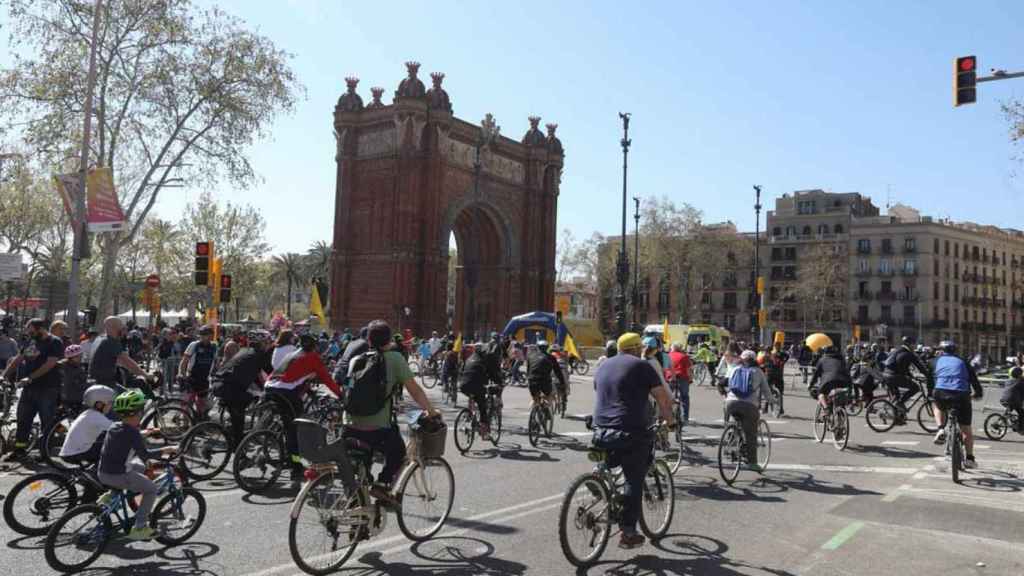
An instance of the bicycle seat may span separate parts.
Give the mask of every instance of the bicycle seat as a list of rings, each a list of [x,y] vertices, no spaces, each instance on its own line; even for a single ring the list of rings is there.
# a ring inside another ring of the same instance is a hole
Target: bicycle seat
[[[608,451],[604,449],[592,446],[591,446],[588,452],[588,460],[595,462],[603,462],[607,460],[608,456]]]
[[[349,454],[357,455],[361,453],[368,455],[373,452],[373,447],[368,443],[360,439],[352,437],[345,437],[344,440],[346,449],[351,453]]]

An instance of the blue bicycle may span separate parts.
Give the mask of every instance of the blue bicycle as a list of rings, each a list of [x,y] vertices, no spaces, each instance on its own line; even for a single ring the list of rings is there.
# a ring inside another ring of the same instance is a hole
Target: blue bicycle
[[[134,523],[134,516],[129,509],[129,501],[136,495],[117,489],[108,504],[85,504],[72,509],[55,523],[47,534],[44,550],[46,561],[52,569],[65,573],[73,573],[81,571],[93,563],[103,552],[109,541],[119,533],[127,537]],[[201,493],[192,487],[180,487],[176,481],[180,477],[171,461],[163,461],[164,473],[156,480],[161,496],[149,516],[150,526],[156,530],[155,540],[170,547],[185,542],[195,534],[202,524],[206,513],[206,502]]]

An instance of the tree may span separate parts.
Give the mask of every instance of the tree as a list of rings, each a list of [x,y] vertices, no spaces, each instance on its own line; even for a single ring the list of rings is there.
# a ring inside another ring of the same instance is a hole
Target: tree
[[[275,265],[274,276],[287,282],[287,293],[286,316],[291,319],[291,311],[293,299],[292,294],[294,285],[303,285],[303,261],[302,256],[296,253],[286,253],[281,255],[276,255],[272,258]]]
[[[833,311],[846,309],[847,269],[845,247],[842,243],[824,243],[809,247],[801,256],[799,271],[799,277],[783,285],[779,293],[780,302],[769,302],[769,308],[780,308],[786,305],[795,306],[802,321],[813,329],[817,329],[828,323],[833,323]]]
[[[1010,125],[1010,142],[1019,145],[1024,145],[1024,100],[1012,100],[1002,104],[1001,106],[1003,113]],[[1017,159],[1024,161],[1024,155]]]
[[[556,244],[556,283],[562,283],[569,280],[578,268],[578,264],[575,259],[579,246],[571,230],[567,228],[563,230]]]
[[[128,221],[125,230],[101,236],[102,263],[99,300],[100,313],[108,313],[119,251],[133,242],[163,189],[169,185],[209,184],[225,178],[242,189],[254,183],[256,173],[246,154],[248,146],[265,135],[273,119],[283,112],[290,111],[302,89],[289,65],[289,55],[277,49],[268,38],[244,29],[242,21],[214,8],[200,11],[188,0],[108,0],[103,3],[102,27],[98,44],[93,145],[89,152],[90,164],[110,167]],[[0,72],[0,130],[10,129],[52,165],[65,165],[81,139],[82,112],[94,3],[75,0],[9,0],[10,44],[13,66]]]
[[[306,270],[308,277],[324,279],[328,278],[330,274],[330,263],[332,251],[332,245],[322,240],[313,243],[306,254],[307,265]]]

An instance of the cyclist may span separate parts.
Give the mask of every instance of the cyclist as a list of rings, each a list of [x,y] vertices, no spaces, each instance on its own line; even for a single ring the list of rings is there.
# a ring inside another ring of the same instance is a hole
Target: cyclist
[[[1024,433],[1024,370],[1019,366],[1015,366],[1009,370],[1010,379],[1006,384],[1003,392],[1001,396],[1000,403],[1005,407],[1014,410],[1017,415],[1017,432]]]
[[[896,423],[901,425],[906,423],[906,401],[917,392],[926,393],[911,379],[910,372],[911,367],[915,367],[927,379],[929,388],[933,382],[931,372],[927,366],[912,349],[915,341],[912,336],[904,336],[901,341],[901,346],[888,355],[884,363],[883,380],[889,389],[895,391],[897,395],[897,404],[899,408]]]
[[[112,388],[100,385],[93,385],[88,388],[83,396],[82,404],[87,407],[71,424],[59,454],[60,458],[68,462],[81,465],[97,462],[99,459],[103,436],[114,422],[107,416],[113,406],[116,393]]]
[[[254,398],[248,389],[254,384],[262,384],[266,378],[264,370],[269,363],[268,340],[261,338],[254,338],[249,341],[250,346],[242,348],[233,356],[221,365],[211,377],[211,393],[220,400],[227,410],[230,418],[231,446],[235,448],[244,435],[245,410]]]
[[[593,445],[608,451],[608,466],[621,466],[625,483],[623,490],[624,502],[619,524],[621,530],[619,548],[632,549],[644,544],[645,538],[635,530],[641,513],[644,480],[649,464],[652,439],[648,431],[648,397],[653,395],[658,405],[661,419],[674,428],[671,400],[655,369],[646,361],[640,358],[643,347],[641,335],[634,333],[625,333],[617,340],[618,354],[604,362],[595,374],[596,397],[593,418]]]
[[[548,351],[548,342],[544,340],[539,340],[536,345],[527,353],[527,376],[532,402],[531,406],[540,400],[550,398],[553,392],[551,374],[555,374],[559,382],[560,389],[565,389],[567,385],[565,377],[556,360]]]
[[[286,435],[286,447],[290,457],[292,482],[298,482],[302,480],[303,468],[299,454],[293,419],[303,414],[303,399],[309,388],[308,381],[314,377],[323,384],[339,399],[343,396],[342,391],[329,374],[317,350],[317,339],[309,334],[302,334],[299,338],[299,349],[287,357],[277,366],[264,387],[266,397],[282,404],[281,415]]]
[[[748,348],[739,355],[740,364],[733,369],[728,379],[725,414],[739,420],[746,442],[748,468],[760,472],[760,467],[757,463],[757,446],[756,437],[760,414],[761,401],[770,391],[766,378],[756,364],[756,353]]]
[[[765,374],[770,386],[774,388],[778,391],[779,410],[779,416],[785,416],[784,409],[784,376],[785,366],[789,358],[788,354],[784,350],[781,343],[776,343],[771,350],[764,355],[762,364]]]
[[[87,387],[87,375],[82,365],[82,348],[75,343],[64,348],[64,359],[58,363],[62,372],[61,403],[67,408],[82,406],[84,392]]]
[[[817,401],[825,411],[830,405],[830,394],[836,389],[852,387],[852,383],[845,359],[835,346],[826,346],[821,350],[822,355],[815,366],[810,385],[812,389],[818,385]]]
[[[14,449],[8,456],[9,461],[20,460],[26,457],[29,438],[35,418],[39,416],[42,430],[49,430],[55,419],[59,399],[61,380],[61,373],[57,365],[63,356],[64,347],[60,339],[53,336],[48,332],[46,320],[35,318],[26,323],[26,333],[30,339],[19,355],[10,362],[5,371],[8,375],[16,370],[21,377],[17,386],[22,388],[17,405],[17,420]]]
[[[199,339],[189,344],[185,351],[179,366],[179,376],[187,385],[197,412],[201,415],[206,415],[206,401],[209,391],[209,376],[213,372],[217,354],[217,345],[212,341],[213,329],[210,325],[204,325],[199,330]]]
[[[132,389],[118,395],[114,400],[114,410],[121,419],[107,430],[101,451],[97,477],[104,486],[133,492],[143,495],[134,519],[134,526],[127,537],[131,540],[150,540],[154,534],[154,529],[147,525],[148,516],[153,506],[157,493],[157,485],[144,475],[145,467],[129,462],[129,458],[138,458],[144,462],[161,454],[174,454],[177,450],[177,446],[167,446],[155,451],[150,451],[146,446],[139,428],[141,414],[146,402],[146,397],[140,390]],[[109,502],[110,492],[100,497],[100,502],[104,503]]]
[[[673,389],[678,391],[682,424],[689,423],[690,401],[690,370],[691,362],[682,342],[676,341],[671,344],[672,351],[669,355],[670,365],[667,370],[670,376],[670,383]]]
[[[975,399],[983,398],[983,390],[972,366],[956,355],[956,345],[951,341],[942,341],[940,345],[941,354],[934,362],[935,372],[934,399],[936,410],[935,418],[939,428],[934,440],[937,445],[945,442],[945,422],[946,412],[952,408],[956,408],[961,432],[963,436],[966,455],[965,468],[976,468],[974,453],[972,422],[971,389],[973,389]]]
[[[142,389],[147,395],[150,389],[146,374],[142,369],[129,355],[122,343],[122,337],[125,327],[121,319],[115,316],[110,316],[105,319],[103,323],[105,335],[97,339],[92,347],[89,368],[89,377],[95,380],[97,384],[107,385],[117,391],[126,391],[117,368],[123,368],[136,377],[132,384]]]
[[[494,382],[500,389],[502,382],[501,370],[492,360],[492,354],[488,352],[488,346],[483,343],[477,343],[472,354],[466,363],[459,377],[459,390],[477,404],[482,436],[486,441],[490,439],[490,415],[487,410],[486,395],[486,389],[489,382]]]
[[[706,365],[708,374],[713,381],[714,377],[717,360],[716,355],[712,351],[706,342],[701,342],[698,347],[697,351],[695,355],[695,360]]]
[[[370,323],[366,334],[371,351],[352,360],[350,371],[353,389],[350,395],[352,400],[361,395],[356,387],[368,384],[355,379],[357,367],[367,364],[370,354],[382,354],[385,376],[382,382],[374,383],[385,388],[385,395],[372,394],[376,397],[385,397],[379,409],[368,415],[355,415],[351,409],[345,411],[345,422],[344,437],[357,439],[384,453],[385,463],[370,494],[375,498],[390,503],[390,487],[406,456],[405,444],[394,417],[395,401],[402,386],[417,404],[432,417],[440,416],[416,381],[405,359],[393,347],[390,327],[384,320],[377,320]]]

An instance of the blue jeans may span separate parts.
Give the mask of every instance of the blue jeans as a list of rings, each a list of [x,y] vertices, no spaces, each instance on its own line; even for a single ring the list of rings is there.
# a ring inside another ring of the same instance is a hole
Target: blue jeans
[[[677,379],[672,382],[676,390],[676,395],[678,399],[683,421],[689,421],[690,404],[690,382],[685,379]]]
[[[17,424],[15,442],[15,448],[27,448],[34,419],[38,415],[41,422],[40,437],[53,426],[59,401],[60,389],[53,387],[48,387],[37,385],[30,385],[22,389],[17,408]]]

